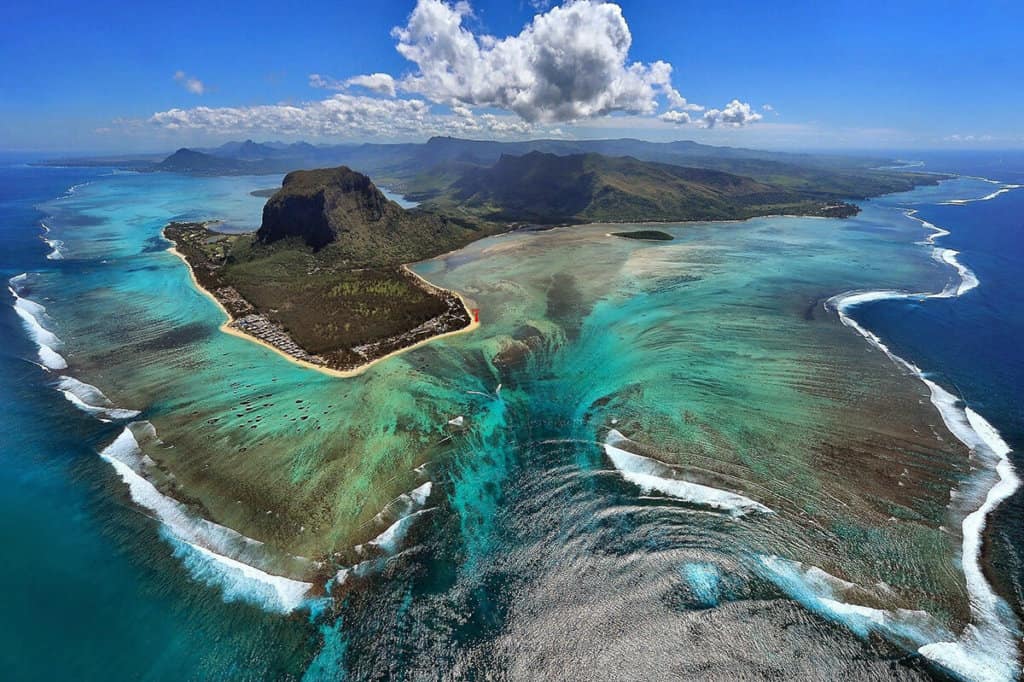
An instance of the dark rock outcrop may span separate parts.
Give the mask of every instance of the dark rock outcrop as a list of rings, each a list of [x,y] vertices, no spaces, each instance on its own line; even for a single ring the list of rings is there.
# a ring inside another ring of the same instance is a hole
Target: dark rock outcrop
[[[385,198],[367,176],[343,166],[336,168],[292,172],[285,177],[281,189],[270,198],[264,208],[262,224],[257,234],[258,239],[265,244],[291,237],[299,237],[309,246],[318,251],[338,239],[340,234],[350,231],[377,227],[386,230],[388,221],[401,219],[402,209]]]

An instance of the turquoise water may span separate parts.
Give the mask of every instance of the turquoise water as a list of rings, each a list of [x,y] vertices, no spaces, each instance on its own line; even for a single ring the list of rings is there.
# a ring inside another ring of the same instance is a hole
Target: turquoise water
[[[316,632],[295,619],[283,620],[254,606],[224,602],[218,592],[191,578],[159,535],[159,526],[133,506],[121,483],[95,453],[119,432],[120,426],[103,424],[75,409],[53,388],[51,376],[32,363],[36,353],[11,308],[5,307],[0,323],[5,344],[0,363],[6,410],[0,425],[0,468],[4,491],[0,527],[5,543],[4,578],[10,587],[4,608],[2,658],[6,679],[141,679],[191,679],[225,677],[280,677],[302,673]],[[2,265],[6,279],[30,266],[56,274],[58,267],[89,270],[92,265],[47,262],[48,247],[39,240],[38,213],[33,206],[63,194],[68,187],[86,181],[103,183],[106,171],[15,167],[2,169]],[[103,317],[103,311],[82,311],[83,315]]]
[[[990,185],[970,178],[866,203],[862,215],[848,221],[767,217],[742,223],[669,226],[674,242],[649,244],[610,237],[608,225],[491,238],[417,267],[426,278],[467,294],[481,310],[482,329],[417,349],[344,381],[301,368],[254,344],[219,332],[222,315],[192,284],[158,232],[171,219],[221,219],[229,230],[251,229],[258,223],[267,177],[206,178],[6,167],[3,238],[13,245],[4,267],[21,298],[46,306],[38,316],[69,368],[46,371],[12,308],[2,318],[8,345],[1,385],[18,391],[4,437],[11,545],[20,548],[9,579],[34,585],[8,619],[19,631],[4,654],[16,676],[153,677],[462,677],[495,673],[512,677],[633,678],[720,672],[801,676],[822,668],[857,676],[922,675],[930,665],[912,654],[921,644],[955,639],[972,615],[962,568],[959,521],[978,505],[991,479],[970,474],[966,449],[949,435],[923,384],[838,321],[825,302],[850,290],[941,291],[956,274],[919,243],[928,233],[905,209],[985,192]],[[54,390],[63,375],[101,389],[113,407],[141,412],[104,423]],[[54,614],[39,604],[57,604],[75,633],[59,661],[43,654],[54,638]],[[42,219],[64,258],[38,239]],[[128,488],[135,470],[160,489]],[[998,625],[1013,631],[1016,618],[1001,606]],[[461,414],[463,429],[445,424]]]

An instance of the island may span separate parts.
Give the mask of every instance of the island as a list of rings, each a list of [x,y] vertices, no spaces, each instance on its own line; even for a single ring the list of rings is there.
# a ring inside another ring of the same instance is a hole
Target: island
[[[681,223],[691,221],[736,220],[780,214],[842,218],[857,214],[860,208],[844,199],[871,196],[936,182],[944,176],[869,168],[865,160],[810,156],[801,158],[676,143],[657,145],[635,141],[602,141],[599,154],[591,144],[552,147],[542,141],[521,145],[436,138],[423,145],[373,145],[343,150],[421,203],[407,209],[388,199],[367,175],[346,165],[288,172],[279,188],[252,190],[253,196],[268,197],[259,229],[249,234],[221,234],[212,222],[170,223],[163,233],[190,268],[196,284],[216,300],[228,319],[223,330],[260,342],[296,362],[345,377],[358,373],[376,361],[433,339],[473,329],[477,321],[471,305],[457,293],[436,287],[416,274],[409,265],[453,251],[479,239],[500,234],[587,223]],[[326,150],[300,144],[276,147],[249,142],[224,144],[215,154],[181,148],[152,170],[207,175],[280,168]],[[659,230],[641,229],[612,233],[625,239],[668,241],[673,236]]]
[[[405,265],[456,248],[478,236],[474,230],[443,217],[404,209],[386,199],[365,175],[343,168],[291,172],[264,208],[262,226],[252,234],[223,234],[211,222],[171,223],[162,232],[174,245],[172,251],[189,265],[195,284],[214,298],[228,317],[224,330],[251,338],[300,363],[343,376],[358,373],[377,360],[438,337],[473,329],[477,325],[467,302],[458,294],[432,285]]]
[[[637,231],[617,232],[612,233],[613,236],[629,239],[645,241],[671,241],[675,238],[667,233],[657,230],[635,230]]]

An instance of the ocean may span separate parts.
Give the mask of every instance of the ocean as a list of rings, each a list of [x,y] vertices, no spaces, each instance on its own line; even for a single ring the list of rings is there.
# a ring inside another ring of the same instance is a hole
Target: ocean
[[[1024,236],[1024,155],[916,155],[932,170],[962,175],[941,185],[867,201],[853,220],[766,218],[737,223],[666,226],[676,241],[650,245],[608,236],[622,227],[594,226],[491,238],[416,267],[422,276],[468,295],[481,309],[481,330],[417,349],[345,381],[302,369],[253,344],[218,332],[221,317],[158,235],[170,220],[217,218],[230,230],[254,229],[264,200],[250,195],[279,177],[198,178],[97,169],[36,167],[14,158],[0,164],[0,269],[11,290],[0,312],[0,386],[9,399],[0,430],[5,581],[12,589],[0,641],[5,677],[310,679],[459,678],[651,679],[821,676],[1010,679],[1019,673],[1022,500],[1007,462],[1024,448],[1018,339],[1024,325]],[[983,518],[989,524],[983,556],[973,551]]]

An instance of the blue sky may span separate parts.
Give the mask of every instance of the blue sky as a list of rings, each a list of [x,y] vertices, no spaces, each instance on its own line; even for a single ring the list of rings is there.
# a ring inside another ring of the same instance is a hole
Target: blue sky
[[[553,3],[491,0],[456,6],[437,0],[284,3],[252,0],[242,3],[33,2],[8,5],[0,37],[0,149],[67,151],[159,150],[239,138],[338,141],[421,139],[438,132],[474,137],[629,136],[783,148],[1024,147],[1024,71],[1020,46],[1024,21],[1024,3],[870,2],[618,2],[622,12],[591,0],[566,10]],[[547,14],[531,33],[519,35],[537,14]],[[485,36],[512,40],[495,50]],[[355,83],[348,79],[368,74],[387,74]]]

